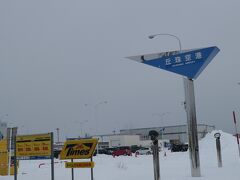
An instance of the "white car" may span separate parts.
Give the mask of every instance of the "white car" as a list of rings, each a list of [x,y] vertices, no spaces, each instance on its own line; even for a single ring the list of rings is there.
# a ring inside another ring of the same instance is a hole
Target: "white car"
[[[152,154],[152,152],[151,148],[142,148],[136,151],[137,156],[138,155],[148,155]]]

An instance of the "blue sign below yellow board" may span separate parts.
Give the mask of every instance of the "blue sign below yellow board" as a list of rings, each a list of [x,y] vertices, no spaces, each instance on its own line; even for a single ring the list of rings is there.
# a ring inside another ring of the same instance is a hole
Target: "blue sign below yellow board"
[[[214,46],[212,47],[202,48],[189,50],[177,51],[166,52],[153,54],[148,54],[144,55],[127,57],[129,59],[143,63],[149,65],[168,71],[188,77],[190,79],[196,79],[200,74],[216,55],[219,51],[220,51],[218,47]]]

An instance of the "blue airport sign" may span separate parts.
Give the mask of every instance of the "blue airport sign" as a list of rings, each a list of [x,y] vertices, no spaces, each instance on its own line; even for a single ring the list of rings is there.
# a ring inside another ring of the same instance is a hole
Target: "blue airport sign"
[[[213,47],[209,47],[196,49],[179,51],[163,52],[164,53],[148,54],[144,55],[127,57],[127,58],[152,66],[168,71],[188,77],[190,79],[196,79],[200,74],[216,55],[219,51],[220,51],[218,47],[214,46]]]

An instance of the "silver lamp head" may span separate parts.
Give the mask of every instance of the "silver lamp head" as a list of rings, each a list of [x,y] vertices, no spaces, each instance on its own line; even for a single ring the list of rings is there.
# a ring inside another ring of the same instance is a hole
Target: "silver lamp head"
[[[156,36],[152,35],[149,35],[148,38],[150,39],[152,39]]]

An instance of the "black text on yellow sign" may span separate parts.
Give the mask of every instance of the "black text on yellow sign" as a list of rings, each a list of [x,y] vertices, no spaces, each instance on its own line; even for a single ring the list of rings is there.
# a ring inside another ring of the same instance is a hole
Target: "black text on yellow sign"
[[[7,140],[1,140],[0,143],[0,176],[4,176],[8,175],[8,157],[7,144]]]
[[[66,162],[65,164],[65,168],[93,168],[94,166],[94,162]]]
[[[82,139],[80,140],[70,140],[66,141],[62,150],[60,154],[60,159],[88,159],[92,157],[96,147],[98,140],[96,139]]]
[[[21,136],[17,136],[16,139],[16,153],[17,157],[21,157],[38,156],[51,156],[51,135],[50,133],[48,134],[29,135]]]

